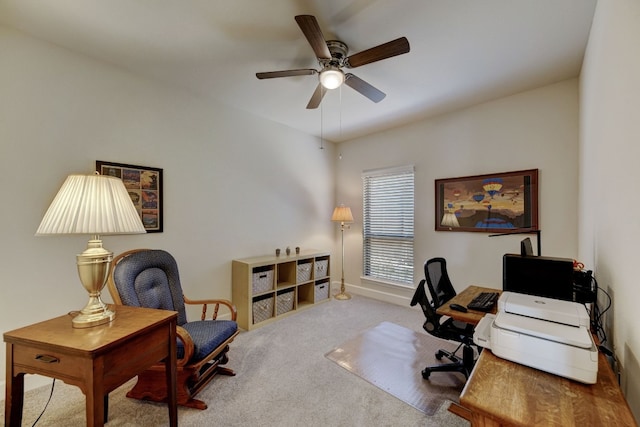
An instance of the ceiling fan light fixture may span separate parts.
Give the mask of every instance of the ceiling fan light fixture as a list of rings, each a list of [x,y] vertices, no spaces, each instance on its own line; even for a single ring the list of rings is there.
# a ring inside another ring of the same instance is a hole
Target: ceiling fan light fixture
[[[344,73],[337,67],[329,65],[327,66],[321,71],[319,76],[320,82],[325,89],[335,89],[342,85],[345,79]]]

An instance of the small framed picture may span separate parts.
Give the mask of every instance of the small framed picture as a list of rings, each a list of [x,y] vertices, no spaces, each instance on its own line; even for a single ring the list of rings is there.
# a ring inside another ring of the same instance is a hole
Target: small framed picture
[[[162,169],[143,166],[109,162],[105,161],[96,161],[96,171],[102,175],[107,175],[116,177],[122,180],[129,193],[130,197],[140,216],[143,224],[147,232],[163,232],[163,203],[162,188],[163,182],[162,173]]]

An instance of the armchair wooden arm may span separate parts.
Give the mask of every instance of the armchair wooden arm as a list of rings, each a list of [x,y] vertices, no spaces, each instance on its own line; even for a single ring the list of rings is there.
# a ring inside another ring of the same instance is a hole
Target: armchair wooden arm
[[[177,358],[177,366],[182,367],[186,365],[191,359],[194,353],[195,347],[194,343],[189,333],[181,326],[176,326],[176,335],[179,340],[182,341],[184,348],[184,354],[182,358]]]
[[[231,303],[233,302],[223,299],[191,300],[183,295],[184,302],[188,305],[202,305],[201,320],[205,320],[207,315],[208,305],[214,305],[213,312],[211,316],[211,320],[216,320],[219,312],[220,306],[226,306],[230,312],[231,318],[230,320],[236,320],[237,316],[237,310],[235,306]]]

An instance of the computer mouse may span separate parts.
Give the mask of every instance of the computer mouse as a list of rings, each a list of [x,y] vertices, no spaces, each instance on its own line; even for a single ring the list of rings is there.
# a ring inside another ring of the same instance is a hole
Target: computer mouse
[[[468,311],[467,308],[461,305],[454,303],[449,305],[452,310],[454,310],[462,312],[466,312]]]

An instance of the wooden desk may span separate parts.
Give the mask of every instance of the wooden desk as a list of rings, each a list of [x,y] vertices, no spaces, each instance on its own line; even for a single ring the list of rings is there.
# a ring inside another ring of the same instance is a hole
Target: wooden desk
[[[490,427],[495,426],[606,426],[637,426],[629,407],[623,396],[614,374],[603,354],[599,354],[597,383],[593,385],[584,384],[499,358],[489,350],[484,350],[477,361],[473,371],[460,396],[460,404],[471,412],[470,417],[472,426]]]
[[[164,360],[166,365],[170,426],[177,426],[176,371],[176,312],[124,306],[115,306],[116,318],[111,323],[90,328],[72,329],[70,314],[4,333],[7,356],[5,422],[7,426],[17,427],[21,425],[25,374],[38,374],[62,380],[66,383],[78,386],[86,396],[86,410],[87,426],[104,426],[106,395],[133,377],[159,361]]]
[[[499,294],[503,291],[496,289],[477,286],[469,286],[463,291],[444,304],[436,310],[437,314],[449,316],[456,320],[475,325],[477,325],[486,313],[479,311],[469,309],[467,313],[450,309],[450,304],[456,303],[466,307],[473,299],[476,296],[482,292],[498,292]],[[496,314],[497,310],[497,302],[496,304],[490,313]]]
[[[522,365],[497,357],[489,350],[483,350],[479,357],[460,397],[460,405],[452,404],[448,410],[471,421],[472,426],[484,427],[507,426],[625,426],[637,426],[626,401],[623,396],[614,374],[603,354],[599,353],[599,361],[597,383],[593,385],[584,384]],[[441,314],[476,325],[486,313],[470,310],[466,313],[449,309],[449,304],[456,303],[466,306],[479,292],[502,292],[494,289],[470,286],[436,311]]]

